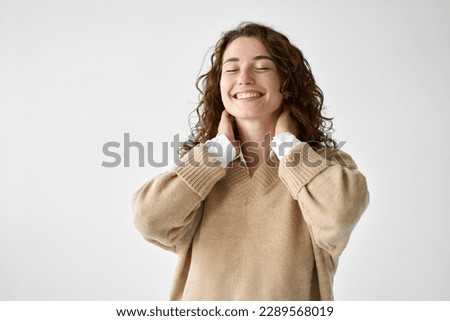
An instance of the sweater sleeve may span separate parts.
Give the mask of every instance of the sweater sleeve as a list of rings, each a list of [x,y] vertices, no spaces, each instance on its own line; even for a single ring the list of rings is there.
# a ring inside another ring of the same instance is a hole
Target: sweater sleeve
[[[202,212],[202,203],[213,187],[225,174],[225,170],[215,158],[210,155],[202,143],[190,150],[173,169],[152,179],[142,186],[132,197],[132,201],[135,226],[146,240],[168,250],[179,252],[180,248],[190,243],[201,218]]]
[[[321,149],[316,152],[306,143],[300,143],[293,148],[288,155],[284,157],[280,163],[279,176],[285,184],[295,200],[297,200],[306,223],[308,224],[314,240],[318,246],[325,250],[333,257],[338,257],[347,245],[351,233],[369,203],[369,196],[365,176],[358,171],[356,164],[350,156],[344,152],[336,149]]]

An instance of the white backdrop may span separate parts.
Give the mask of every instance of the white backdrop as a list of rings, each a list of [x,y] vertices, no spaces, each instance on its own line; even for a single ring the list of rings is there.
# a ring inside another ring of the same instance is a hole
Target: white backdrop
[[[158,147],[178,133],[185,138],[188,132],[188,116],[198,99],[194,84],[205,55],[222,33],[245,20],[265,23],[284,33],[304,52],[325,95],[328,115],[335,117],[336,139],[347,141],[343,149],[351,154],[368,180],[371,202],[342,257],[335,281],[336,300],[450,300],[449,170],[450,155],[446,140],[450,97],[450,2],[446,0],[364,1],[357,0],[329,1],[189,1],[62,1],[0,0],[0,142],[1,146],[0,261],[0,300],[167,300],[177,257],[144,241],[132,225],[131,196],[147,179],[170,168],[140,167],[133,149],[131,167],[102,168],[102,161],[112,161],[102,153],[105,142],[115,141],[123,145],[125,132],[133,141],[152,142]],[[162,155],[156,147],[154,155]]]

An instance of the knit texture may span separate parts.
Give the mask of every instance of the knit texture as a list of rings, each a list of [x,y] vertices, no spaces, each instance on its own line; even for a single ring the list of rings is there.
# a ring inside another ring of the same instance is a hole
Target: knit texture
[[[133,195],[134,223],[145,239],[163,248],[177,253],[179,257],[170,299],[175,300],[333,300],[333,281],[339,258],[349,240],[352,231],[370,201],[365,177],[360,173],[351,157],[342,151],[327,149],[315,151],[306,143],[299,143],[279,162],[274,152],[250,177],[247,169],[238,158],[224,169],[214,158],[209,155],[203,145],[198,145],[182,158],[183,163],[176,165],[173,169],[150,180]]]

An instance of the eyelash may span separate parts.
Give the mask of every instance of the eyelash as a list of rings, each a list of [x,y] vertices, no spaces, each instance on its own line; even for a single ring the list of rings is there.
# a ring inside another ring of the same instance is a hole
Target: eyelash
[[[268,67],[261,67],[259,68],[255,67],[254,69],[257,71],[261,71],[270,70],[270,68]],[[226,73],[229,73],[236,72],[240,69],[232,69],[228,70],[225,70]]]

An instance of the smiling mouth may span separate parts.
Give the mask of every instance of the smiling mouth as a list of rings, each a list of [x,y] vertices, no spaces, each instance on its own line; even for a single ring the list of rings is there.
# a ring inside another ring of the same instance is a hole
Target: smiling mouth
[[[263,96],[263,94],[258,92],[243,92],[241,93],[237,93],[234,95],[232,96],[236,99],[241,100],[254,98],[258,98]]]

